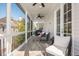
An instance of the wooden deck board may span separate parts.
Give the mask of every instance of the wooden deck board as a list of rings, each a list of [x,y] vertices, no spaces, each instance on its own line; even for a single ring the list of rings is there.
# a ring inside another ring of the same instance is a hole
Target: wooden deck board
[[[28,42],[25,50],[25,56],[29,55],[30,56],[34,55],[35,56],[39,55],[37,56],[43,56],[46,48],[47,47],[46,43],[41,43],[40,41],[40,37],[31,37]]]

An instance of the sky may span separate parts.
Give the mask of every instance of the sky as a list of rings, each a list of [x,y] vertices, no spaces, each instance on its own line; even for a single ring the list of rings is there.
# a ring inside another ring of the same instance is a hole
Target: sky
[[[13,3],[11,7],[11,12],[12,10],[11,15],[11,17],[16,20],[18,20],[19,17],[23,17],[24,19],[25,15],[22,11],[17,5]]]
[[[11,16],[14,20],[18,20],[19,17],[23,17],[24,19],[25,16],[21,9],[15,4],[13,2],[11,5]],[[7,9],[6,6],[8,5],[5,3],[1,3],[0,6],[0,18],[6,17],[7,11],[6,13]]]
[[[0,18],[2,18],[6,16],[6,4],[4,3],[0,3]]]

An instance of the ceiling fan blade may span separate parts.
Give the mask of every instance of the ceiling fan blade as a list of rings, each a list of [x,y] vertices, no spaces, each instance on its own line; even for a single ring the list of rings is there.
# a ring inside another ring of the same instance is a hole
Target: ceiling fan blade
[[[41,3],[42,7],[45,7],[44,3]]]
[[[38,16],[35,18],[40,18],[40,19],[45,16],[41,16],[39,13]]]
[[[33,7],[34,6],[38,3],[33,3]]]

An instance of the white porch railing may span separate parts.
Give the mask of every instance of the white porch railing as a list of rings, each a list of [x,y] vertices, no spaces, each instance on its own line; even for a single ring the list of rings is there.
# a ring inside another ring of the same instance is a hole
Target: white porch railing
[[[6,54],[6,50],[5,43],[5,39],[3,34],[0,34],[0,52],[1,56],[7,55]]]

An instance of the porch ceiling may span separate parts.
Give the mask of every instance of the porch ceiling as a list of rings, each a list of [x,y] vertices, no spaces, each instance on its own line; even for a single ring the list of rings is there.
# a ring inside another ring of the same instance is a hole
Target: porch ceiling
[[[32,6],[33,3],[21,3],[21,5],[26,12],[27,10],[27,12],[32,20],[35,21],[43,21],[50,18],[51,16],[51,11],[53,13],[56,8],[61,4],[58,3],[44,3],[45,5],[44,9],[42,6],[42,8],[38,7],[41,5],[39,4],[34,5],[36,6]],[[40,15],[45,16],[41,19],[38,19],[36,18],[38,14],[42,14]]]

